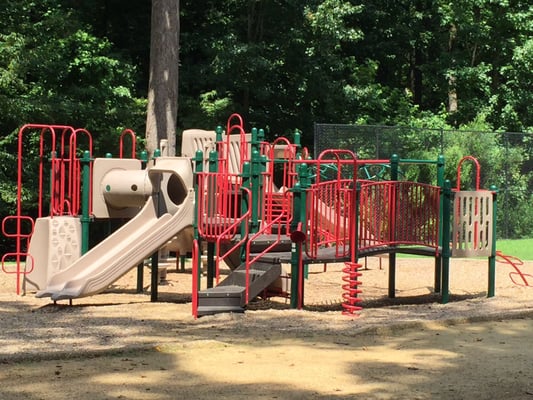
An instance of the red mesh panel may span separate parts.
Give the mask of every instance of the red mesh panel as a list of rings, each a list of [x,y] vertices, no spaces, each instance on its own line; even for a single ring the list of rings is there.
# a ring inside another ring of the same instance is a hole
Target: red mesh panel
[[[440,195],[440,187],[412,182],[398,182],[380,182],[364,184],[361,189],[360,200],[359,241],[359,249],[367,249],[378,246],[403,244],[404,245],[419,245],[438,248],[438,242]]]

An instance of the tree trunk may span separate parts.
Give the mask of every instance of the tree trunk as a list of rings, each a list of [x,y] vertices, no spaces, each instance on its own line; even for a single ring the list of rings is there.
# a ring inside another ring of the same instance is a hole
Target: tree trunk
[[[176,133],[178,98],[178,74],[179,52],[179,0],[152,0],[151,32],[150,69],[146,129],[146,144],[147,150],[151,156],[155,149],[159,148],[160,141],[164,139],[168,141],[167,147],[169,156],[175,155],[176,147]]]

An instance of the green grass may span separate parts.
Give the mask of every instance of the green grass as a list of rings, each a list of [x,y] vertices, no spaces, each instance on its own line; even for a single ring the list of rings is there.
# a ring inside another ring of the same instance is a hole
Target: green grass
[[[504,240],[497,240],[496,245],[497,250],[502,252],[503,254],[513,256],[518,258],[523,261],[528,260],[533,260],[533,237],[528,239]]]

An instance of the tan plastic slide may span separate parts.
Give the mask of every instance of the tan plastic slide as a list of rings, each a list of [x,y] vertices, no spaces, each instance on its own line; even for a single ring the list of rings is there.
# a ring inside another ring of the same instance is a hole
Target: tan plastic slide
[[[194,190],[189,187],[184,193],[184,198],[181,204],[173,204],[169,207],[157,199],[166,197],[156,194],[152,195],[141,210],[133,219],[81,257],[69,267],[52,276],[48,282],[47,287],[37,293],[36,297],[50,297],[54,300],[69,299],[90,296],[102,291],[130,270],[163,246],[178,233],[192,224],[194,212]],[[154,182],[160,181],[163,172],[169,172],[179,176],[181,171],[173,169],[172,160],[167,160],[149,171],[150,177]],[[158,208],[163,208],[165,212],[161,212]]]

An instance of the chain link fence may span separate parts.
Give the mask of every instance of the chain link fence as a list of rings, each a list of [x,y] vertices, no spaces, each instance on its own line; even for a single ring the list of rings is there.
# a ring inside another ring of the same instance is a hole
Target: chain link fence
[[[435,184],[436,170],[434,163],[416,164],[405,162],[409,160],[421,160],[436,161],[439,155],[443,155],[445,159],[445,178],[452,182],[452,187],[456,186],[459,172],[462,190],[475,190],[477,185],[476,170],[473,163],[465,162],[460,171],[456,171],[459,161],[466,156],[473,156],[480,162],[479,187],[488,190],[493,184],[498,190],[498,238],[533,238],[533,133],[497,132],[490,132],[362,125],[326,124],[316,123],[314,130],[314,154],[316,158],[325,149],[348,149],[354,151],[360,159],[378,159],[389,160],[392,154],[397,154],[404,161],[400,167],[401,175],[406,179]],[[364,170],[366,177],[376,175],[371,172]]]

